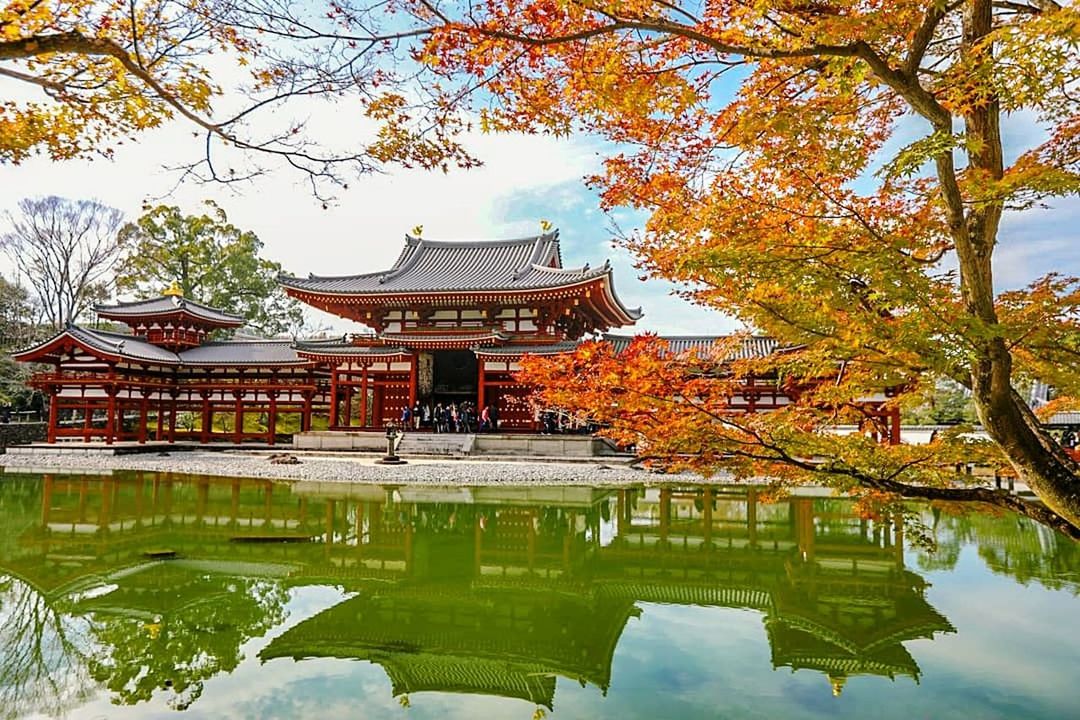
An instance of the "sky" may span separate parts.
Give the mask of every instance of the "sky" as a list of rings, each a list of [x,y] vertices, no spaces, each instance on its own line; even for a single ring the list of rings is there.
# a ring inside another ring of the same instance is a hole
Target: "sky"
[[[202,212],[202,201],[212,199],[227,211],[231,223],[256,233],[264,244],[264,255],[294,274],[342,275],[376,271],[388,267],[398,255],[405,233],[418,224],[429,239],[490,239],[527,236],[538,232],[543,219],[559,228],[567,266],[613,262],[616,291],[628,307],[642,306],[645,318],[621,332],[652,331],[664,334],[725,334],[740,327],[734,319],[694,305],[675,295],[675,286],[656,279],[643,280],[627,251],[613,246],[611,220],[600,212],[596,193],[586,187],[583,178],[599,169],[601,157],[612,148],[597,138],[470,134],[466,146],[485,163],[481,168],[448,172],[393,169],[351,181],[347,190],[335,189],[336,201],[326,208],[313,197],[301,174],[283,168],[241,186],[202,185],[190,181],[177,187],[178,173],[164,168],[198,158],[203,148],[188,126],[179,121],[120,146],[112,159],[53,162],[39,157],[19,166],[0,165],[0,222],[20,198],[53,194],[74,198],[93,198],[123,210],[133,220],[145,201],[172,203],[191,213]],[[1019,287],[1050,271],[1080,276],[1080,244],[1075,239],[1080,216],[1080,199],[1055,200],[1052,210],[1036,208],[1004,217],[997,256],[996,279],[999,290]],[[342,105],[312,108],[312,132],[331,146],[342,146],[364,132],[362,120]],[[1008,160],[1037,143],[1043,134],[1032,117],[1021,114],[1005,118],[1003,125]],[[334,332],[361,331],[360,325],[312,310],[312,325]],[[918,123],[901,121],[889,150],[894,151],[923,133]],[[614,216],[623,232],[640,226],[644,216],[624,211]],[[0,257],[0,271],[10,273],[8,262]]]
[[[193,214],[201,212],[204,199],[216,201],[238,227],[255,232],[264,244],[263,254],[294,274],[342,275],[376,271],[390,266],[399,253],[406,233],[419,224],[428,239],[492,239],[528,236],[539,232],[542,219],[559,228],[565,265],[602,264],[606,258],[613,263],[616,292],[628,307],[642,306],[646,315],[633,329],[671,334],[724,334],[738,327],[733,320],[673,296],[673,285],[657,280],[642,281],[626,251],[613,249],[611,223],[600,211],[596,194],[585,187],[583,178],[599,168],[601,144],[589,138],[475,135],[468,138],[471,149],[485,162],[481,168],[448,172],[394,169],[350,182],[347,190],[335,189],[336,200],[325,209],[312,195],[301,174],[283,169],[238,187],[189,183],[176,187],[178,174],[164,167],[197,158],[203,148],[187,127],[177,125],[141,135],[137,143],[122,146],[111,160],[53,162],[39,158],[18,166],[0,166],[0,211],[12,209],[21,197],[50,195],[97,199],[137,218],[145,200],[174,204]],[[360,331],[360,325],[312,310],[316,323],[341,332]],[[320,128],[344,138],[352,131],[348,119],[343,117]],[[633,216],[619,217],[622,230],[633,229]]]

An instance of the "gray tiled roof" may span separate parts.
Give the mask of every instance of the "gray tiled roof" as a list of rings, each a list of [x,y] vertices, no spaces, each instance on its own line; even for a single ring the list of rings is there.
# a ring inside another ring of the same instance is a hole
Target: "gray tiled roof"
[[[401,347],[362,345],[356,345],[347,337],[324,340],[298,340],[293,343],[293,347],[299,352],[332,356],[376,356],[412,353],[408,349]]]
[[[717,344],[729,340],[733,336],[660,336],[660,339],[668,341],[668,351],[675,355],[694,351],[703,357],[717,351]],[[772,354],[780,348],[780,344],[774,338],[761,336],[745,336],[740,347],[722,359],[728,361],[759,358]],[[612,344],[618,352],[622,352],[634,337],[608,334],[603,338]]]
[[[609,274],[611,269],[607,263],[597,268],[563,268],[557,230],[542,235],[510,240],[451,241],[435,241],[407,236],[405,248],[392,267],[385,271],[347,276],[311,276],[305,279],[287,276],[278,279],[288,288],[334,294],[383,294],[407,292],[546,289],[576,283]]]
[[[118,303],[114,305],[95,305],[94,310],[99,316],[120,319],[169,314],[182,311],[202,320],[221,325],[238,327],[244,324],[244,318],[226,313],[222,311],[180,296],[164,295],[152,299]]]
[[[563,342],[545,345],[532,345],[524,344],[479,348],[473,348],[475,353],[490,356],[500,356],[504,355],[515,356],[521,354],[548,355],[572,352],[576,349],[579,343],[574,341]]]
[[[211,342],[181,352],[179,356],[183,365],[213,366],[218,365],[254,365],[258,366],[304,364],[311,361],[299,356],[290,340],[265,340],[261,341],[233,341]]]
[[[145,361],[158,364],[174,365],[179,363],[179,358],[174,352],[147,342],[141,337],[69,325],[64,329],[45,340],[31,347],[12,354],[17,356],[29,354],[40,348],[46,347],[62,336],[66,335],[88,347],[110,356],[115,356],[137,361]]]
[[[169,364],[176,364],[179,360],[176,353],[148,342],[140,337],[105,331],[88,329],[75,326],[71,326],[66,329],[74,337],[83,341],[88,345],[99,349],[107,353],[125,357]]]
[[[131,361],[162,365],[179,366],[250,365],[254,366],[306,364],[310,361],[297,355],[290,340],[236,341],[211,342],[198,347],[176,353],[148,342],[142,337],[73,326],[69,327],[40,344],[15,354],[24,355],[50,344],[59,337],[65,334],[82,343],[107,355],[120,357]]]
[[[1044,424],[1052,426],[1080,426],[1080,412],[1074,411],[1064,411],[1055,413],[1048,418]]]

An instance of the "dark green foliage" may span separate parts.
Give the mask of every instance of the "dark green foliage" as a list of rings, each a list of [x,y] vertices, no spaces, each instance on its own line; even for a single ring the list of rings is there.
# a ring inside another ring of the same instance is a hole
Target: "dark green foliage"
[[[282,265],[259,256],[263,244],[253,232],[241,230],[228,222],[225,211],[208,201],[209,214],[185,216],[177,206],[159,206],[149,210],[134,223],[130,223],[121,230],[122,241],[128,248],[128,253],[118,272],[117,287],[122,292],[132,292],[141,297],[156,297],[175,282],[183,292],[184,297],[246,318],[251,329],[264,335],[275,335],[299,326],[303,320],[301,306],[282,292],[276,281]]]

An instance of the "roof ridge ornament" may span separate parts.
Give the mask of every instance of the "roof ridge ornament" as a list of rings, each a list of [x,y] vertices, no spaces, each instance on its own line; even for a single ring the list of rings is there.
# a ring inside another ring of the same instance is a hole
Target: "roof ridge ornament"
[[[169,287],[162,292],[162,296],[171,296],[175,298],[183,298],[185,292],[177,280],[173,280]]]

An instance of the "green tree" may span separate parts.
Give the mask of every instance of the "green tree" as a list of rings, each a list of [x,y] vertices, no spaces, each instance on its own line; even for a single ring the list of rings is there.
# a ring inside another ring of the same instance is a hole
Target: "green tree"
[[[118,271],[117,286],[121,292],[132,292],[141,297],[154,297],[176,282],[186,298],[244,317],[252,329],[271,336],[301,325],[303,316],[300,304],[284,295],[276,281],[282,269],[281,264],[259,257],[263,244],[253,232],[242,230],[228,222],[226,213],[214,203],[206,202],[210,212],[200,215],[185,215],[178,207],[162,205],[149,210],[135,222],[127,225],[121,230],[121,238],[129,250]]]
[[[974,424],[978,422],[973,399],[970,392],[957,383],[946,379],[936,383],[923,404],[904,412],[904,422],[912,424],[935,425]]]
[[[25,364],[16,362],[10,358],[10,352],[27,346],[40,337],[44,328],[39,321],[39,310],[34,304],[27,289],[0,276],[0,405],[24,409],[33,406],[35,399],[41,402],[40,395],[25,384],[33,370]]]

